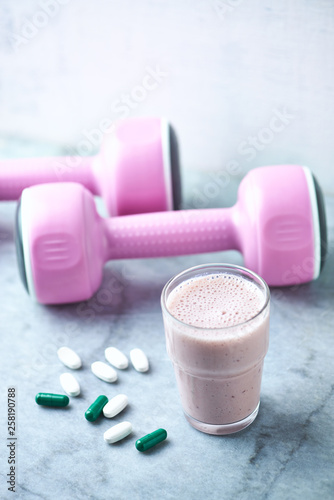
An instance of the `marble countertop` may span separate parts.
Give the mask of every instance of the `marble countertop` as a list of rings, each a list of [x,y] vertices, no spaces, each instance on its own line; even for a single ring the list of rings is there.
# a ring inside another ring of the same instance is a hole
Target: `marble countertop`
[[[0,498],[14,498],[6,485],[8,466],[6,410],[8,387],[15,387],[17,392],[16,499],[114,499],[208,499],[212,500],[237,499],[333,499],[334,434],[333,429],[334,400],[333,393],[334,255],[334,198],[326,198],[329,233],[329,256],[321,276],[316,282],[293,289],[272,289],[270,348],[265,360],[260,411],[254,423],[242,432],[224,437],[205,435],[192,428],[183,417],[172,366],[167,356],[160,306],[160,292],[171,276],[188,267],[207,262],[225,262],[242,263],[242,257],[234,252],[149,260],[119,261],[106,265],[102,287],[90,301],[71,305],[47,307],[33,302],[23,289],[17,272],[13,230],[15,203],[0,203],[0,305],[1,449]],[[59,375],[65,371],[57,357],[57,348],[67,344],[79,353],[84,367],[76,373],[82,388],[82,396],[72,399],[68,409],[52,409],[36,406],[34,396],[39,391],[60,392]],[[103,417],[95,423],[86,422],[84,411],[100,393],[111,397],[121,392],[127,394],[130,404],[114,421],[130,420],[133,425],[133,434],[117,444],[109,445],[104,442],[103,433],[112,423]],[[112,344],[127,354],[134,347],[141,347],[150,359],[150,372],[139,374],[133,368],[120,372],[118,382],[110,385],[97,379],[90,371],[91,362],[104,359],[104,348]],[[134,447],[135,439],[160,427],[167,429],[168,440],[146,453],[139,453]]]

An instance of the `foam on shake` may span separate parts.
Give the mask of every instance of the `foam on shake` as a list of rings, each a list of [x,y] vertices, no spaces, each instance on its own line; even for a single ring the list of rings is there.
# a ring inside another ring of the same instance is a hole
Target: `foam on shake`
[[[168,298],[167,307],[170,313],[179,320],[189,325],[205,328],[225,328],[239,324],[249,320],[258,314],[264,306],[265,299],[263,294],[256,284],[232,274],[224,273],[218,274],[211,274],[199,276],[183,282],[171,292]]]

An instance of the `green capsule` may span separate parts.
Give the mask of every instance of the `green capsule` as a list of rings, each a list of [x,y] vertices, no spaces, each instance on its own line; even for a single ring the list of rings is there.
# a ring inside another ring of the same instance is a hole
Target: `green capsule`
[[[66,407],[69,403],[69,397],[66,395],[47,393],[39,393],[35,396],[35,400],[38,405],[41,405],[55,407]]]
[[[157,444],[161,442],[167,438],[167,431],[164,429],[160,428],[153,432],[144,436],[136,441],[135,445],[137,450],[141,452],[143,452],[151,448]]]
[[[85,413],[85,417],[88,421],[92,422],[96,420],[98,418],[102,411],[104,406],[108,403],[108,398],[104,395],[100,395],[90,406],[86,411]]]

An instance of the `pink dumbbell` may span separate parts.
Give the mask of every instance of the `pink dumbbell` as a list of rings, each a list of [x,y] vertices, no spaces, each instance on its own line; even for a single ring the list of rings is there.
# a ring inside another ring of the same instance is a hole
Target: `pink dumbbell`
[[[261,275],[270,285],[277,286],[305,283],[318,277],[326,256],[327,239],[324,203],[320,187],[308,168],[290,165],[257,168],[249,172],[240,185],[237,204],[231,208],[221,209],[192,210],[135,215],[107,219],[99,217],[91,193],[77,183],[47,184],[28,188],[23,191],[17,214],[17,253],[21,277],[29,293],[41,303],[50,304],[73,302],[88,299],[100,287],[103,265],[107,260],[117,259],[171,256],[236,249],[243,253],[246,266]]]
[[[87,188],[92,194],[102,196],[110,215],[120,215],[171,210],[179,208],[181,200],[181,191],[176,134],[166,120],[158,118],[136,118],[119,122],[113,132],[105,134],[100,153],[93,157],[65,157],[0,160],[0,200],[18,200],[24,188],[37,184],[56,182],[78,182]]]

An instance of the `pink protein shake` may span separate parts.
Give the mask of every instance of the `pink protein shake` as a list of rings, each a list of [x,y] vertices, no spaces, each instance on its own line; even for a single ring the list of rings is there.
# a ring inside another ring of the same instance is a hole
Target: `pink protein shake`
[[[269,290],[264,281],[254,273],[240,267],[228,265],[207,265],[190,269],[172,279],[165,287],[162,296],[162,305],[168,354],[173,363],[185,416],[192,425],[201,431],[214,434],[226,434],[243,429],[255,419],[259,408],[261,382],[264,358],[268,349],[269,333]]]

